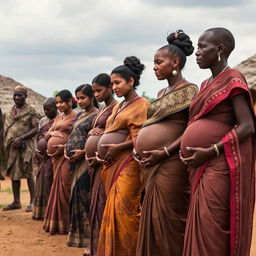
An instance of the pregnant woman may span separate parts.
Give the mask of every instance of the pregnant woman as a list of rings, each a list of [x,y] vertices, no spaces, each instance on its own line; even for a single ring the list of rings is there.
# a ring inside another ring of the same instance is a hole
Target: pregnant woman
[[[78,114],[73,110],[77,105],[76,100],[75,102],[70,91],[66,90],[62,90],[55,96],[56,106],[61,114],[57,116],[52,126],[46,134],[45,137],[48,141],[47,146],[47,154],[52,157],[53,171],[54,178],[46,210],[44,222],[43,226],[44,230],[52,235],[57,234],[67,234],[69,230],[68,210],[70,197],[71,183],[71,176],[69,166],[69,161],[64,156],[64,147],[72,130],[72,126]]]
[[[132,157],[132,139],[136,137],[142,125],[146,119],[146,111],[149,104],[147,100],[138,96],[135,90],[139,84],[140,76],[145,66],[141,64],[139,59],[135,57],[127,57],[124,61],[124,65],[119,66],[112,71],[111,76],[111,80],[115,94],[119,97],[124,97],[124,100],[116,105],[107,121],[106,128],[99,142],[98,152],[100,158],[104,159],[106,164],[103,169],[102,173],[107,199],[102,221],[98,246],[97,256],[105,256],[120,255],[133,256],[135,255],[139,223],[140,203],[142,185],[140,181],[140,170],[139,165]]]
[[[165,255],[172,256],[181,255],[182,251],[189,197],[189,181],[186,167],[179,158],[179,150],[181,137],[186,127],[188,119],[188,109],[192,99],[194,98],[198,90],[196,85],[192,84],[184,79],[181,73],[186,61],[186,57],[192,54],[194,48],[190,39],[183,31],[180,30],[175,33],[171,33],[167,39],[169,44],[161,48],[155,53],[154,60],[154,71],[158,80],[167,80],[169,86],[159,91],[157,99],[148,107],[148,119],[144,124],[136,140],[136,151],[141,164],[141,176],[143,184],[145,187],[145,194],[143,203],[138,242],[136,255],[143,256]]]
[[[100,228],[106,200],[104,185],[101,176],[102,164],[95,162],[95,153],[97,150],[99,140],[105,129],[107,119],[111,115],[113,108],[117,103],[117,102],[114,98],[112,90],[111,79],[108,74],[102,73],[95,77],[92,82],[92,86],[94,95],[98,102],[104,102],[106,106],[99,110],[98,115],[94,118],[92,128],[88,135],[88,138],[85,146],[87,159],[91,162],[90,172],[91,184],[91,193],[90,216],[90,255],[97,255],[97,248]]]
[[[206,255],[210,256],[225,255],[248,256],[250,252],[253,210],[254,206],[255,184],[255,117],[247,84],[243,76],[239,71],[229,68],[227,60],[235,45],[234,37],[229,30],[222,28],[213,28],[205,31],[198,40],[198,49],[196,53],[197,62],[200,68],[211,70],[212,76],[202,83],[201,90],[191,104],[189,124],[182,138],[181,147],[182,159],[189,167],[189,171],[191,187],[191,200],[186,229],[183,256],[197,255]]]
[[[90,187],[90,177],[88,173],[88,163],[85,159],[85,149],[84,149],[88,133],[91,129],[92,122],[98,111],[98,104],[93,94],[92,86],[88,84],[82,84],[76,88],[75,92],[79,107],[85,111],[79,112],[73,127],[72,133],[70,135],[65,148],[65,156],[70,162],[70,170],[72,174],[71,196],[69,206],[69,213],[70,227],[67,244],[68,246],[79,247],[88,247],[89,229],[89,213],[90,205],[89,201]]]

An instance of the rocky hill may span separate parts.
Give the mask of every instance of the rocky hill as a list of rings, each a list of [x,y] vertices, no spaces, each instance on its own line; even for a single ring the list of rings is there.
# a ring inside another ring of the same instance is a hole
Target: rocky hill
[[[3,76],[0,75],[0,106],[2,110],[3,113],[5,113],[14,105],[13,98],[13,91],[16,86],[21,84],[10,78]],[[44,100],[47,98],[42,95],[36,92],[29,88],[28,89],[28,94],[27,103],[31,104],[37,111],[42,117],[43,113],[43,109],[42,107]]]

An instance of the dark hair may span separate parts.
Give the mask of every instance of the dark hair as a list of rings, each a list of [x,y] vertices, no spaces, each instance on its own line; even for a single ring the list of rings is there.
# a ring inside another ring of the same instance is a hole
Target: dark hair
[[[179,65],[181,70],[185,65],[186,61],[186,56],[188,56],[192,54],[194,50],[194,48],[191,41],[189,36],[181,30],[177,30],[177,31],[170,34],[167,38],[167,40],[169,44],[162,47],[158,50],[166,49],[165,48],[169,49],[169,51],[177,55],[180,59],[180,63]]]
[[[213,32],[215,36],[214,38],[217,44],[223,43],[223,44],[227,46],[225,50],[226,57],[228,57],[233,50],[234,50],[235,46],[235,40],[233,35],[229,30],[222,27],[217,27],[215,28],[211,28],[206,30],[205,32]]]
[[[95,83],[99,85],[107,88],[111,86],[111,78],[108,74],[104,73],[102,73],[98,75],[92,80],[92,84]]]
[[[79,86],[78,86],[75,91],[75,94],[77,94],[77,92],[81,92],[87,96],[93,101],[93,105],[97,108],[99,107],[98,103],[94,96],[93,89],[92,91],[92,86],[89,84],[83,84]]]
[[[60,91],[56,94],[55,99],[58,95],[60,97],[62,101],[68,103],[71,99],[72,101],[72,109],[75,109],[77,107],[77,103],[73,96],[72,97],[72,93],[68,90],[62,90]]]
[[[128,82],[131,77],[135,78],[134,79],[134,86],[135,90],[136,88],[140,83],[140,76],[145,68],[145,65],[141,63],[139,59],[138,58],[134,56],[129,56],[131,57],[126,57],[124,61],[124,65],[121,65],[112,70],[111,75],[114,74],[114,73],[119,75],[123,78]]]

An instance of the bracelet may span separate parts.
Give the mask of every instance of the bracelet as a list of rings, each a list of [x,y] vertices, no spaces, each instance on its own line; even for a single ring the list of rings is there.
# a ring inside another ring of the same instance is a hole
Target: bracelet
[[[167,147],[164,147],[164,150],[167,156],[170,157],[170,153],[168,152]]]
[[[220,153],[218,146],[216,144],[212,144],[212,146],[214,149],[216,153],[217,158],[218,157]]]

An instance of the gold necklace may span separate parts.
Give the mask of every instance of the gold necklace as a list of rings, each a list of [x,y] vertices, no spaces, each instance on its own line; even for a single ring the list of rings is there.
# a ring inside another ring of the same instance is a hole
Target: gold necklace
[[[171,87],[169,86],[165,89],[161,97],[165,95],[167,93],[171,92],[172,91],[179,85],[184,81],[185,81],[185,78],[184,78],[181,80],[175,85]]]

